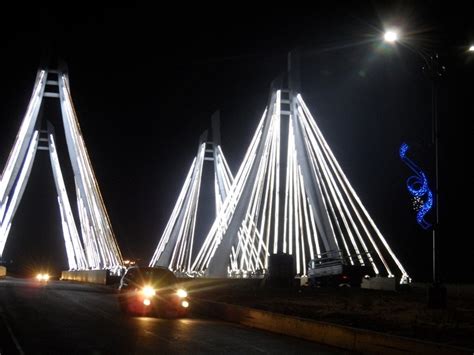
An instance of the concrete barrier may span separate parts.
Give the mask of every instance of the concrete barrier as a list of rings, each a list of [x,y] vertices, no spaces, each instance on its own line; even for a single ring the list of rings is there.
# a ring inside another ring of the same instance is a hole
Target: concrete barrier
[[[108,270],[79,270],[75,271],[62,271],[61,280],[65,280],[82,282],[89,283],[101,284],[106,285],[108,278]]]
[[[396,291],[397,289],[398,280],[394,277],[390,278],[386,277],[381,277],[377,276],[379,277],[374,277],[367,279],[363,279],[361,284],[361,288],[367,289],[382,290],[392,291]]]
[[[240,306],[198,299],[193,302],[194,309],[209,316],[255,328],[296,337],[360,353],[389,354],[466,354],[472,354],[473,350],[455,347],[371,331],[296,317]]]

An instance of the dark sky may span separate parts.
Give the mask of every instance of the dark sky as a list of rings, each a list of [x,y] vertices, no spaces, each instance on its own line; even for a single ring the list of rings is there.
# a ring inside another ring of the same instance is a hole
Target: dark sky
[[[447,69],[439,92],[441,213],[440,260],[442,277],[449,281],[472,281],[472,248],[467,247],[472,237],[467,208],[460,205],[470,200],[468,165],[472,160],[468,143],[472,136],[467,123],[472,116],[474,54],[470,56],[464,51],[474,36],[471,5],[439,5],[435,2],[408,2],[381,2],[328,2],[313,8],[270,6],[259,10],[251,6],[227,3],[209,10],[204,7],[188,8],[184,6],[169,9],[138,6],[105,9],[80,7],[74,8],[13,9],[3,13],[0,25],[2,76],[0,107],[0,163],[4,165],[28,103],[37,69],[44,58],[61,58],[68,63],[73,98],[85,140],[118,241],[125,256],[149,260],[166,223],[189,166],[196,152],[199,136],[209,125],[211,113],[221,109],[222,145],[232,170],[236,171],[266,104],[271,80],[286,69],[286,55],[292,48],[301,47],[302,94],[339,161],[365,205],[414,279],[429,279],[431,271],[431,234],[417,226],[405,182],[411,171],[398,159],[398,148],[403,140],[413,145],[413,158],[433,176],[432,166],[430,81],[421,72],[422,60],[415,52],[402,46],[395,48],[382,45],[379,39],[385,25],[397,25],[409,34],[410,48],[425,52],[438,50]],[[5,252],[5,257],[34,268],[47,261],[60,269],[66,262],[48,157],[39,153],[29,184],[15,219]],[[44,118],[59,122],[55,108],[45,108]],[[60,158],[67,167],[67,153],[63,148]],[[58,137],[61,127],[56,123]]]

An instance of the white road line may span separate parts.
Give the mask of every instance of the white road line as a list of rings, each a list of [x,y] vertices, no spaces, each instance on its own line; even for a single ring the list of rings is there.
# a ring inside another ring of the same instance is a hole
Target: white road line
[[[8,331],[12,340],[14,343],[20,355],[24,355],[25,354],[23,350],[18,341],[18,340],[14,334],[12,329],[8,322],[6,317],[2,306],[0,306],[0,316]]]

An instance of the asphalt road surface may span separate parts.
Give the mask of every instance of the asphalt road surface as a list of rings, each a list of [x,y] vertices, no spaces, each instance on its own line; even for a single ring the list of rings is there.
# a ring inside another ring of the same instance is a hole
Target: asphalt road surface
[[[337,349],[290,337],[265,332],[229,323],[202,318],[193,315],[184,319],[163,319],[144,317],[131,317],[123,315],[119,309],[115,291],[104,286],[87,285],[60,281],[51,281],[46,285],[41,285],[35,280],[7,278],[0,281],[0,354],[179,354],[291,354],[342,353]]]

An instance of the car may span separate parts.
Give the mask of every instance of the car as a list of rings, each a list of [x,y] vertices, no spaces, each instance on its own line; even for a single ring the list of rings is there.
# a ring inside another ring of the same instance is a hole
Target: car
[[[184,317],[188,314],[190,303],[187,291],[180,287],[178,280],[174,274],[169,269],[162,267],[141,267],[135,266],[127,269],[120,281],[118,288],[118,298],[120,307],[124,314],[146,316],[151,315]]]
[[[38,273],[35,277],[38,282],[42,283],[46,283],[50,280],[50,276],[49,273],[41,272],[42,273]]]

